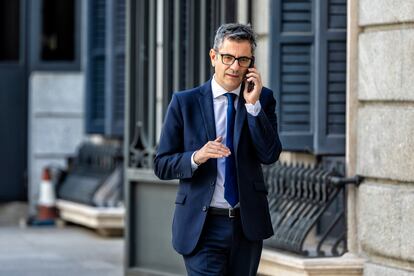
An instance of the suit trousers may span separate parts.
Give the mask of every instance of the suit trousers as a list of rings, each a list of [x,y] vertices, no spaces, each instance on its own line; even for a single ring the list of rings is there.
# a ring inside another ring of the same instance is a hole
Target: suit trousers
[[[208,214],[205,223],[201,236],[195,249],[191,254],[183,256],[188,275],[191,276],[212,275],[217,276],[221,275],[226,276],[234,275],[241,276],[251,276],[256,275],[261,254],[263,241],[251,241],[247,240],[243,233],[240,217],[230,218],[226,216],[214,215]]]

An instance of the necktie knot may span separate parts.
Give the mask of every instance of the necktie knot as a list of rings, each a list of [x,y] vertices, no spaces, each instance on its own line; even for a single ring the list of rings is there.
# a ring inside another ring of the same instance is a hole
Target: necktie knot
[[[233,100],[235,96],[236,98],[236,94],[228,92],[224,94],[228,97],[231,97]]]
[[[234,100],[237,95],[233,93],[227,93],[225,94],[228,99],[228,102],[233,104],[234,107]]]

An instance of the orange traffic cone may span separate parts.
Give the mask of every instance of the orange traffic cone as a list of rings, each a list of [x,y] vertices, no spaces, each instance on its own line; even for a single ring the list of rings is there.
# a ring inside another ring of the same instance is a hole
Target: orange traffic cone
[[[54,220],[57,216],[57,212],[55,204],[56,199],[53,185],[51,181],[51,176],[49,168],[44,168],[42,176],[42,180],[40,184],[40,191],[38,203],[38,210],[37,219],[41,221]]]

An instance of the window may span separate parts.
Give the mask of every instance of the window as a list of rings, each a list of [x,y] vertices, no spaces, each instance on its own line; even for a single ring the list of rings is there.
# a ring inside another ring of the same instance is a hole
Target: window
[[[277,96],[278,104],[279,133],[285,151],[303,151],[318,155],[345,154],[345,146],[346,50],[346,0],[330,0],[326,1],[304,0],[281,0],[271,2],[272,15],[271,32],[272,53],[271,74],[273,76],[271,85]]]
[[[33,0],[31,3],[32,7],[31,12],[31,29],[33,45],[30,48],[31,64],[33,70],[80,70],[80,0]]]
[[[41,61],[73,61],[75,58],[75,32],[74,28],[75,12],[75,2],[72,0],[43,0],[42,5],[42,21],[41,44]]]

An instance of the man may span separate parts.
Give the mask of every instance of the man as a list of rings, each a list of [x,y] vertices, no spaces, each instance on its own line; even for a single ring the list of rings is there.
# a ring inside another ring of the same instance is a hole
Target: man
[[[199,87],[174,94],[167,112],[155,161],[155,174],[162,179],[179,179],[180,183],[175,203],[176,205],[173,222],[173,245],[176,251],[183,255],[188,275],[256,275],[262,248],[262,241],[273,234],[261,164],[271,164],[277,160],[282,149],[277,132],[277,120],[275,114],[275,102],[272,91],[263,87],[260,74],[254,66],[255,35],[250,26],[239,24],[224,24],[217,30],[213,47],[209,54],[215,73],[211,80]]]

